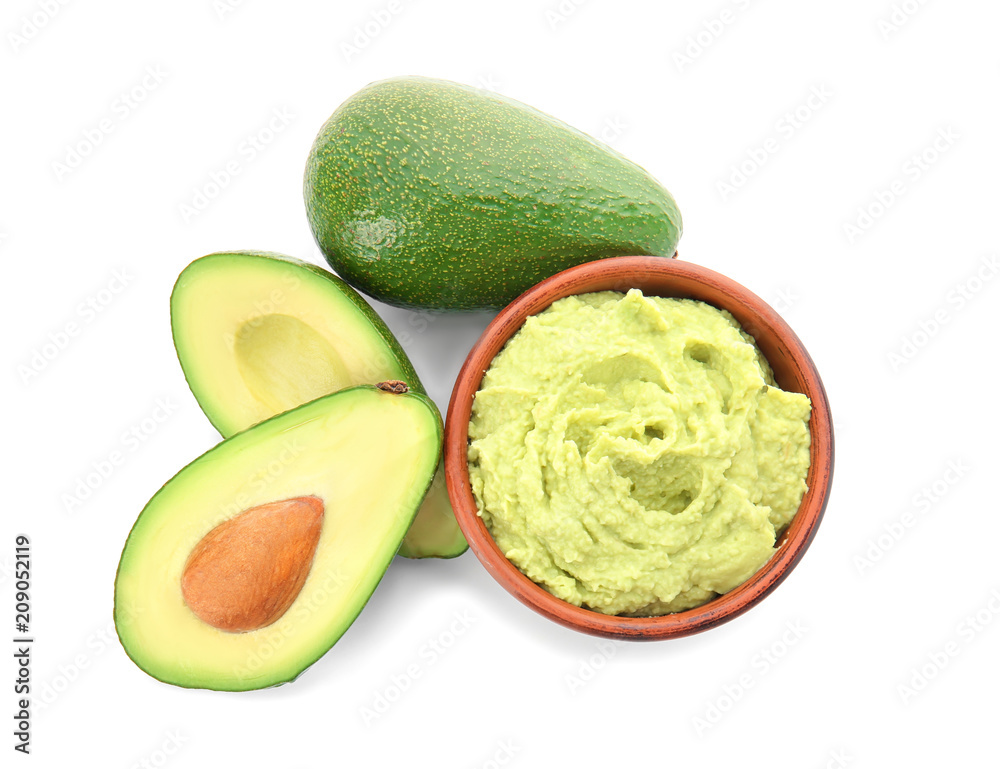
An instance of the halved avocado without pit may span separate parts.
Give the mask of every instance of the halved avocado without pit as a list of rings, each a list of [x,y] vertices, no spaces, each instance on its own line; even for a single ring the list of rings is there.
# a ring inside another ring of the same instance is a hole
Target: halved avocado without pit
[[[228,438],[181,470],[157,492],[141,512],[124,546],[115,583],[115,624],[124,649],[140,668],[159,680],[184,687],[233,691],[256,689],[291,681],[318,659],[340,638],[367,602],[393,558],[428,489],[440,459],[441,420],[432,401],[396,383],[384,389],[367,385],[342,390],[281,414]]]
[[[383,321],[356,291],[334,275],[314,265],[277,253],[240,251],[211,254],[196,260],[181,272],[171,296],[171,319],[175,348],[189,386],[207,417],[225,438],[272,416],[339,389],[393,379],[405,381],[414,392],[424,393],[423,387],[403,349]],[[443,479],[443,471],[440,467],[412,529],[401,545],[400,554],[409,557],[455,557],[468,548],[452,511]]]

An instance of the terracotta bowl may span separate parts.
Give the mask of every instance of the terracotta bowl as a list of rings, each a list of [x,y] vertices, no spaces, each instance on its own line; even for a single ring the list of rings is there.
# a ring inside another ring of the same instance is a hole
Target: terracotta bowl
[[[448,409],[444,449],[447,486],[456,517],[473,551],[489,572],[513,596],[537,612],[565,626],[593,635],[630,639],[658,639],[690,635],[729,621],[758,603],[781,583],[802,557],[813,538],[825,510],[832,479],[834,444],[828,399],[816,367],[798,337],[770,306],[743,286],[711,270],[673,259],[629,256],[593,261],[564,271],[531,288],[498,314],[472,349],[459,374]],[[625,291],[635,286],[648,295],[695,298],[730,311],[755,340],[774,370],[776,381],[783,389],[806,394],[812,401],[810,467],[807,479],[808,489],[790,526],[775,547],[775,554],[756,574],[740,586],[700,607],[660,617],[640,618],[610,616],[568,604],[530,580],[504,557],[479,516],[470,486],[467,461],[468,427],[474,397],[490,362],[530,315],[540,312],[555,301],[569,295],[605,290]]]

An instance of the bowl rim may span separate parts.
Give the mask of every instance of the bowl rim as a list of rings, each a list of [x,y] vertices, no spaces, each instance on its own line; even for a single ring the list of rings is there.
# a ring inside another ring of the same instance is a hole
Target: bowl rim
[[[444,442],[445,479],[457,521],[474,553],[490,574],[516,599],[557,623],[585,633],[612,638],[650,640],[692,635],[733,619],[759,603],[784,580],[806,552],[825,513],[831,487],[834,458],[833,424],[828,398],[817,368],[801,340],[773,308],[744,286],[713,270],[688,262],[656,256],[619,256],[581,264],[563,271],[533,286],[497,314],[471,349],[457,377],[447,412]],[[803,382],[811,401],[809,486],[797,512],[768,561],[743,584],[697,608],[655,617],[629,617],[607,615],[567,603],[533,582],[502,554],[479,515],[469,480],[467,452],[469,424],[473,399],[493,358],[528,319],[561,298],[575,294],[614,289],[581,288],[596,282],[610,282],[623,291],[646,278],[683,280],[719,292],[740,305],[739,312],[732,310],[749,334],[761,326],[770,331]],[[740,314],[760,322],[746,325]]]

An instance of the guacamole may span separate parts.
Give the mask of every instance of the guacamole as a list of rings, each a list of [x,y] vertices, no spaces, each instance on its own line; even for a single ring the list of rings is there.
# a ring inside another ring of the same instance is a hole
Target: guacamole
[[[607,614],[660,615],[695,607],[742,584],[770,558],[777,537],[795,514],[804,493],[809,462],[809,398],[777,388],[768,362],[731,314],[696,300],[649,297],[634,289],[625,294],[608,291],[568,297],[530,318],[494,359],[475,397],[469,429],[469,472],[479,512],[502,553],[530,578],[566,602]]]

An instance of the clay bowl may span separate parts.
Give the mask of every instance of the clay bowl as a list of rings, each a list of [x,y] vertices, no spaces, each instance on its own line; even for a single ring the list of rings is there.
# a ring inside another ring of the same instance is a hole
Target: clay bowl
[[[771,593],[788,575],[805,553],[824,514],[832,478],[834,443],[828,399],[816,367],[798,337],[770,306],[744,287],[714,271],[674,259],[626,256],[590,262],[561,272],[531,288],[498,314],[472,349],[459,374],[448,409],[444,448],[447,486],[456,517],[473,551],[489,572],[513,596],[537,612],[569,628],[598,636],[643,640],[679,637],[701,632],[739,616]],[[467,461],[468,427],[474,397],[493,358],[529,317],[568,295],[604,290],[624,291],[635,286],[648,295],[695,298],[730,311],[754,339],[773,368],[777,383],[784,389],[806,394],[812,401],[810,467],[807,479],[808,487],[795,518],[775,547],[774,555],[748,582],[698,608],[659,617],[635,618],[606,615],[566,603],[527,578],[501,553],[478,514],[470,486]]]

